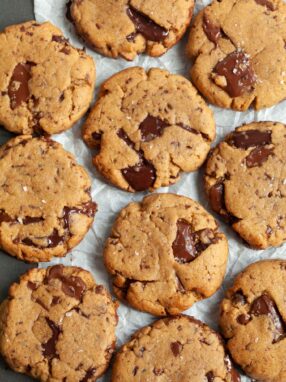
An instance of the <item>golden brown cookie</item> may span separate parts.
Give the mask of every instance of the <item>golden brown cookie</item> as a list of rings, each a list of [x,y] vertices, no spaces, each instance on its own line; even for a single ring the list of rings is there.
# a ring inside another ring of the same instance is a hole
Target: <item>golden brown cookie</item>
[[[192,80],[201,93],[211,102],[219,106],[236,110],[245,110],[252,106],[257,110],[274,105],[286,98],[286,3],[282,0],[214,0],[211,4],[200,12],[196,18],[191,31],[187,49],[189,54],[196,59],[191,71]]]
[[[54,256],[58,257],[65,256],[67,252],[81,241],[92,224],[97,205],[92,202],[90,192],[91,182],[83,167],[79,166],[72,155],[64,150],[60,144],[48,138],[36,138],[26,135],[12,139],[0,148],[0,247],[13,256],[29,262],[48,261]]]
[[[105,245],[104,256],[106,267],[112,275],[115,294],[120,298],[128,301],[133,307],[156,315],[177,314],[193,305],[197,301],[204,299],[215,293],[222,283],[224,277],[228,255],[228,244],[225,236],[219,232],[216,221],[196,202],[188,198],[173,194],[154,194],[144,198],[141,203],[131,203],[121,211],[114,225],[110,236]]]
[[[115,329],[117,322],[117,303],[112,301],[111,297],[104,287],[96,284],[92,276],[89,272],[77,267],[65,267],[60,264],[46,269],[33,269],[21,277],[19,283],[14,283],[10,288],[8,297],[0,306],[0,352],[10,367],[15,371],[29,375],[42,382],[88,382],[95,381],[105,372],[115,347]]]
[[[235,281],[233,286],[228,290],[224,299],[221,305],[221,316],[220,323],[223,334],[227,341],[227,346],[233,358],[242,368],[248,375],[258,381],[265,382],[284,382],[286,378],[285,352],[286,348],[286,305],[285,301],[286,289],[286,261],[280,260],[266,260],[252,264],[239,274]]]
[[[51,134],[58,133],[68,129],[86,112],[92,99],[95,82],[95,66],[92,58],[83,51],[72,47],[59,29],[50,23],[39,24],[34,21],[8,27],[0,35],[0,54],[1,58],[0,71],[0,123],[9,131],[20,134],[32,134],[33,132]]]
[[[157,0],[73,0],[69,2],[69,18],[73,23],[78,33],[97,51],[107,56],[116,58],[120,56],[128,60],[133,60],[140,53],[145,52],[151,56],[160,56],[163,54],[180,40],[189,24],[193,13],[194,4],[194,0],[187,0],[167,1],[163,4]]]
[[[100,95],[83,128],[83,137],[88,146],[99,148],[93,159],[94,165],[110,182],[118,187],[131,192],[157,188],[175,183],[179,178],[180,172],[192,172],[199,168],[205,160],[215,136],[215,124],[212,112],[188,80],[181,76],[171,74],[167,71],[154,68],[146,72],[143,68],[135,67],[124,70],[110,78],[102,85]]]
[[[285,150],[286,136],[286,126],[282,124],[273,122],[260,122],[243,125],[230,134],[214,149],[209,157],[206,167],[205,180],[205,185],[210,204],[214,211],[220,214],[231,224],[233,229],[252,247],[261,249],[282,244],[286,237],[286,206],[285,202],[286,192],[286,154]]]
[[[159,381],[182,382],[240,382],[240,378],[238,372],[234,369],[230,360],[224,349],[223,343],[219,335],[206,325],[190,316],[181,315],[170,318],[161,319],[135,333],[130,341],[124,345],[116,356],[113,368],[111,382],[154,382]]]

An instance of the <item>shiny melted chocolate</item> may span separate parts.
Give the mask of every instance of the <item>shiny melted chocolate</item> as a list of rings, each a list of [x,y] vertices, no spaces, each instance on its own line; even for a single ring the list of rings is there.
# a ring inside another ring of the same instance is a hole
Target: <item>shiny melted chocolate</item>
[[[29,62],[24,63],[20,63],[15,66],[8,88],[8,93],[10,100],[10,105],[12,110],[13,110],[20,106],[22,103],[27,102],[30,97],[30,93],[28,84],[31,77],[31,68],[36,64]]]
[[[256,76],[248,57],[244,52],[240,51],[234,51],[228,55],[222,60],[218,62],[214,68],[214,73],[215,73],[226,78],[227,85],[224,88],[228,94],[232,97],[238,97],[253,90],[253,87],[256,82]]]
[[[247,130],[245,131],[236,131],[230,135],[230,136],[227,141],[227,143],[238,148],[240,148],[247,149],[251,147],[262,146],[267,145],[272,143],[272,137],[271,139],[272,132],[267,130],[266,131],[254,130]]]
[[[221,37],[222,36],[221,32],[221,28],[212,23],[212,22],[204,12],[203,19],[203,29],[206,35],[210,41],[217,45],[218,41]]]

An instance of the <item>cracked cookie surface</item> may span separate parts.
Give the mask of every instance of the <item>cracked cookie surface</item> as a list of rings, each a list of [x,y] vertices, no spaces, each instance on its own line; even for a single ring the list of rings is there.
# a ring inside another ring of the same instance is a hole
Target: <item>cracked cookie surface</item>
[[[21,277],[19,283],[14,283],[10,288],[8,297],[0,306],[0,352],[10,367],[18,372],[27,374],[43,382],[87,382],[96,381],[106,370],[115,347],[115,328],[117,324],[117,303],[112,301],[111,297],[104,287],[96,284],[92,276],[89,272],[77,267],[65,267],[61,264],[45,269],[33,269]]]
[[[69,129],[77,120],[81,118],[88,108],[92,99],[95,82],[95,66],[92,58],[87,55],[81,50],[72,47],[62,34],[61,30],[49,23],[39,24],[34,21],[7,27],[0,35],[0,54],[1,58],[0,73],[0,122],[7,130],[19,134],[30,134],[34,132],[42,134],[54,134]]]
[[[286,286],[286,261],[280,260],[266,260],[252,264],[239,274],[235,281],[233,286],[228,290],[224,299],[221,305],[221,313],[220,324],[223,334],[227,341],[227,346],[235,362],[240,365],[246,374],[258,381],[265,382],[284,382],[286,378],[285,351],[286,347],[286,306],[285,302]]]
[[[120,212],[112,229],[111,235],[105,244],[104,258],[107,269],[112,274],[115,294],[120,298],[126,300],[135,308],[157,315],[176,314],[188,308],[194,303],[215,293],[220,286],[224,277],[228,255],[228,247],[226,237],[218,231],[217,223],[200,205],[191,199],[173,194],[154,194],[144,198],[141,203],[131,203]]]
[[[211,102],[221,107],[230,108],[237,110],[246,110],[252,105],[257,110],[274,105],[286,98],[286,4],[281,0],[216,0],[198,14],[192,27],[187,48],[189,55],[195,58],[195,62],[191,72],[192,80],[201,93]]]
[[[209,157],[206,167],[205,180],[206,190],[212,209],[222,215],[231,225],[233,229],[252,247],[261,249],[282,244],[285,240],[286,234],[286,206],[285,202],[286,192],[286,155],[285,151],[286,131],[286,126],[282,124],[273,122],[261,122],[245,125],[238,128],[230,134],[214,149]]]
[[[157,321],[153,324],[142,329],[134,334],[130,342],[126,343],[116,355],[112,375],[112,382],[162,381],[183,382],[239,382],[240,378],[238,372],[234,369],[230,360],[226,353],[221,339],[219,335],[206,325],[190,316],[181,315],[170,318],[165,318]]]
[[[199,168],[205,160],[210,148],[211,143],[215,137],[215,124],[212,112],[188,80],[181,76],[171,74],[164,70],[154,68],[146,72],[143,68],[135,67],[124,70],[110,78],[102,85],[100,95],[87,120],[83,127],[83,138],[90,147],[97,147],[98,151],[92,160],[96,167],[110,182],[118,187],[131,192],[157,188],[175,183],[179,178],[180,172],[192,172]]]
[[[0,247],[13,256],[29,262],[48,261],[54,256],[59,257],[65,256],[68,251],[80,242],[92,224],[97,205],[92,202],[90,192],[91,182],[84,168],[77,164],[74,157],[63,149],[60,144],[48,138],[36,138],[26,135],[12,139],[0,148]]]
[[[164,2],[163,7],[161,2],[156,0],[73,0],[70,3],[70,13],[71,19],[78,33],[97,51],[107,56],[116,58],[120,56],[128,60],[133,60],[140,53],[145,52],[151,56],[159,56],[163,54],[180,40],[189,24],[192,16],[194,5],[194,0],[175,0]]]

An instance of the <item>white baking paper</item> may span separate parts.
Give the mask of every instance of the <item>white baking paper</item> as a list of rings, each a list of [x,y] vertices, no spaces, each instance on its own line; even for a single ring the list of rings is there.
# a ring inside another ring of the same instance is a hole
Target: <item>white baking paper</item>
[[[64,259],[56,260],[52,262],[80,266],[91,271],[95,277],[97,283],[103,284],[112,291],[110,279],[104,267],[102,254],[103,244],[109,233],[113,222],[119,211],[131,201],[140,201],[146,193],[131,194],[120,190],[107,184],[104,180],[96,171],[91,162],[91,153],[80,138],[82,121],[66,132],[53,137],[63,144],[65,148],[76,156],[78,162],[84,166],[92,179],[92,199],[98,203],[99,208],[93,226],[82,242]],[[234,278],[245,266],[260,259],[275,258],[285,258],[285,245],[278,248],[273,248],[263,251],[251,250],[245,246],[226,224],[221,222],[221,229],[227,234],[230,249],[228,267],[224,284],[216,294],[210,298],[196,304],[190,309],[186,313],[194,316],[216,329],[220,302],[226,289],[232,284]],[[91,55],[96,62],[97,76],[97,89],[103,81],[115,73],[125,68],[138,65],[145,68],[158,67],[189,77],[190,62],[184,53],[186,37],[178,45],[159,58],[151,58],[145,55],[138,56],[133,62],[128,62],[122,59],[117,60],[104,57],[87,48],[87,53]],[[286,100],[274,107],[257,112],[251,110],[247,112],[236,112],[211,106],[214,112],[217,126],[217,142],[234,128],[244,123],[267,120],[286,122]],[[50,21],[61,29],[70,42],[78,47],[82,47],[83,43],[76,35],[72,25],[65,17],[67,0],[34,0],[36,20],[40,22]],[[152,316],[135,310],[123,304],[120,304],[119,313],[119,322],[117,330],[118,346],[128,340],[134,331],[148,324],[154,320]],[[207,209],[211,211],[205,198],[202,185],[202,170],[191,174],[184,174],[178,183],[168,188],[161,188],[156,192],[169,192],[176,193],[190,197],[198,201]],[[211,2],[206,0],[197,0],[195,13]],[[109,382],[110,371],[99,381]],[[242,382],[250,381],[250,378],[242,377]]]

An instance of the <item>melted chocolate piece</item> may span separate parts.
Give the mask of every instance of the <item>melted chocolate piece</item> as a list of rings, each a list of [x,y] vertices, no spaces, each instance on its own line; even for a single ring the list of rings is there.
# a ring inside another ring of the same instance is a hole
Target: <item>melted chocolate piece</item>
[[[0,211],[0,224],[4,222],[12,222],[14,221],[5,211],[1,210]]]
[[[154,117],[150,115],[149,114],[139,126],[139,129],[141,133],[141,140],[144,142],[148,142],[156,138],[157,137],[162,135],[163,131],[169,124],[157,117]]]
[[[187,263],[193,261],[196,257],[195,245],[192,231],[191,227],[189,223],[183,220],[177,220],[177,234],[175,239],[172,245],[173,254],[176,261],[180,263]]]
[[[31,78],[31,68],[36,64],[29,62],[24,63],[20,63],[15,66],[8,88],[8,94],[10,98],[10,105],[12,110],[13,110],[20,106],[22,102],[27,102],[30,96],[29,88],[28,83]]]
[[[45,279],[45,283],[47,284],[53,279],[59,279],[62,283],[62,291],[67,295],[76,299],[81,300],[82,296],[86,289],[86,285],[83,280],[79,277],[73,276],[66,276],[63,274],[64,268],[62,264],[51,267],[48,274]]]
[[[207,13],[204,13],[203,18],[203,29],[209,40],[212,42],[216,45],[217,45],[218,41],[221,37],[222,36],[220,27],[213,24],[206,14]]]
[[[27,287],[31,290],[33,291],[37,289],[37,285],[34,283],[30,281],[27,282]]]
[[[274,4],[271,1],[267,0],[255,0],[256,3],[260,5],[265,6],[268,10],[273,11],[275,10]]]
[[[62,299],[58,296],[54,296],[56,297],[53,297],[51,305],[53,306],[58,304],[61,300]]]
[[[247,303],[247,299],[245,295],[243,293],[241,289],[240,289],[236,291],[233,295],[231,299],[234,304],[246,305],[245,304]]]
[[[237,317],[237,322],[242,325],[246,325],[251,319],[251,317],[247,314],[242,314]]]
[[[228,372],[230,373],[232,382],[239,382],[241,381],[239,373],[236,370],[233,366],[231,361],[229,357],[230,356],[226,356],[224,360],[225,362],[226,367]]]
[[[52,41],[55,42],[62,43],[66,43],[64,44],[68,43],[68,39],[66,39],[66,38],[62,36],[58,36],[54,35],[53,37],[52,35]]]
[[[94,217],[97,207],[96,203],[93,203],[91,200],[90,202],[84,203],[80,208],[78,207],[64,207],[63,212],[63,216],[62,218],[64,222],[64,228],[69,228],[69,222],[71,215],[76,213],[79,214],[83,214],[89,217]]]
[[[214,373],[211,371],[207,373],[206,376],[208,382],[213,382],[215,378]]]
[[[130,139],[123,129],[120,129],[117,133],[118,137],[123,140],[124,140],[125,143],[130,147],[136,151],[135,149],[135,145]]]
[[[232,97],[237,97],[242,95],[248,92],[252,91],[254,85],[256,81],[256,76],[251,66],[248,56],[244,53],[240,51],[236,51],[231,53],[227,56],[221,61],[217,63],[214,69],[215,73],[226,78],[227,85],[224,88],[228,94]]]
[[[228,138],[227,143],[238,148],[249,149],[247,148],[258,146],[262,146],[267,145],[272,143],[271,135],[271,131],[248,130],[246,131],[236,131]]]
[[[101,139],[102,133],[93,132],[92,134],[92,138],[97,141]]]
[[[165,40],[169,33],[166,29],[160,26],[150,19],[149,17],[130,6],[129,6],[126,11],[127,14],[135,26],[136,32],[140,33],[148,40],[157,42],[161,42]],[[130,35],[126,38],[130,37]]]
[[[224,185],[223,181],[219,181],[210,188],[209,193],[209,198],[212,209],[216,212],[220,214],[221,210],[225,209],[224,192]]]
[[[88,369],[83,379],[80,380],[80,382],[88,382],[90,378],[92,378],[95,372],[96,372],[96,368],[91,368],[89,369]]]
[[[178,341],[176,342],[174,342],[170,344],[171,349],[174,356],[177,357],[181,352],[183,348],[183,345]]]
[[[19,239],[14,240],[15,243],[20,243],[20,242],[28,246],[32,246],[38,248],[53,248],[55,247],[64,241],[64,237],[61,236],[60,237],[57,229],[54,229],[52,234],[51,235],[47,237],[47,246],[42,246],[35,243],[33,241],[31,238],[25,238],[21,240]]]
[[[258,147],[252,150],[248,156],[246,158],[246,164],[248,168],[257,167],[255,166],[260,166],[265,162],[266,162],[269,156],[274,155],[273,150],[273,148],[270,149],[262,146],[263,147]]]
[[[30,217],[28,216],[23,219],[23,224],[26,225],[39,222],[43,221],[45,220],[41,217]]]
[[[136,191],[143,191],[152,187],[154,183],[156,178],[154,166],[149,162],[144,160],[134,166],[129,167],[122,170],[122,174],[125,179],[132,188]]]
[[[58,340],[61,330],[59,326],[58,326],[52,321],[48,318],[46,316],[46,320],[48,325],[52,331],[52,337],[44,344],[42,344],[43,351],[43,355],[46,357],[53,358],[56,356],[56,344]]]
[[[285,337],[286,333],[286,326],[280,313],[274,301],[266,294],[262,294],[260,297],[256,298],[253,302],[249,313],[255,316],[268,315],[271,319],[274,325],[276,331],[273,335],[273,343],[276,343]]]
[[[139,368],[138,366],[135,366],[133,370],[133,374],[135,377]]]

